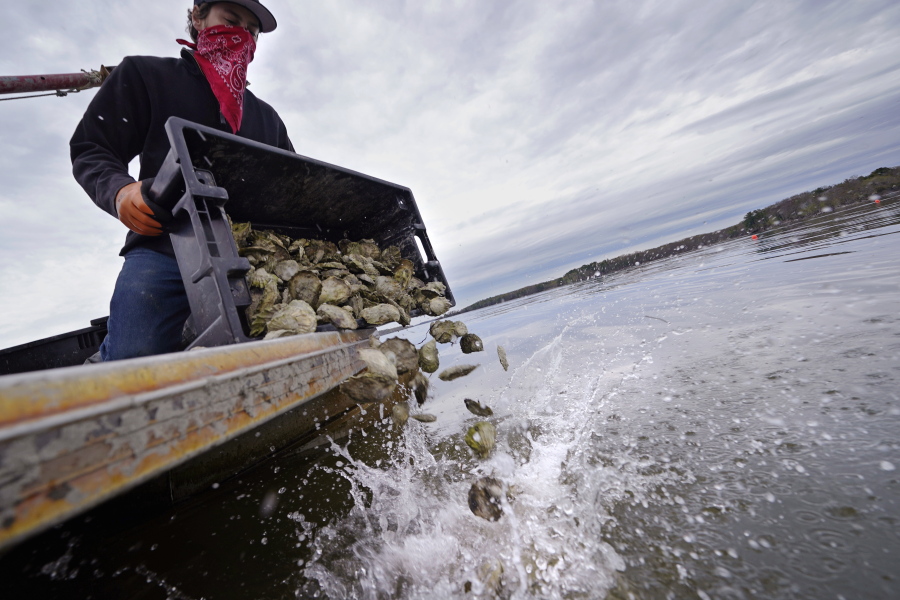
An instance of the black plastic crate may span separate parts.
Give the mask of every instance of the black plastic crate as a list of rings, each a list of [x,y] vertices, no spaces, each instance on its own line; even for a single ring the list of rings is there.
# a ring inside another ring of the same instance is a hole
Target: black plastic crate
[[[187,292],[197,337],[190,346],[216,346],[250,340],[244,313],[251,300],[244,275],[250,270],[249,261],[238,255],[225,212],[236,222],[250,221],[255,229],[271,229],[295,237],[305,237],[332,241],[372,239],[382,247],[398,245],[402,256],[414,262],[417,277],[425,281],[438,281],[447,286],[446,298],[455,305],[455,299],[432,247],[411,189],[173,117],[165,124],[172,148],[147,193],[152,203],[171,211],[174,219],[167,225]],[[423,260],[416,243],[417,237],[427,256]]]
[[[0,350],[0,375],[3,375],[83,364],[86,359],[97,352],[107,333],[107,317],[92,320],[90,327]]]

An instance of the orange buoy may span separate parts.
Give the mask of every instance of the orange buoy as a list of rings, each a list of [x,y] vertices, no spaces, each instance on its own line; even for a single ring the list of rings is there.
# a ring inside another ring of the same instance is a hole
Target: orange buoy
[[[755,234],[751,236],[751,239],[756,240],[758,239],[758,236]]]

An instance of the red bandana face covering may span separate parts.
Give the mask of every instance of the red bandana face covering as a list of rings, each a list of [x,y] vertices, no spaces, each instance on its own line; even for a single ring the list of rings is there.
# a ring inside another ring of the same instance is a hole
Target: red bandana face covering
[[[240,129],[242,119],[243,99],[246,83],[247,65],[253,60],[256,43],[249,31],[240,27],[212,26],[199,31],[197,45],[183,40],[176,40],[180,43],[194,49],[194,57],[210,85],[213,92],[219,103],[222,114],[234,133]]]

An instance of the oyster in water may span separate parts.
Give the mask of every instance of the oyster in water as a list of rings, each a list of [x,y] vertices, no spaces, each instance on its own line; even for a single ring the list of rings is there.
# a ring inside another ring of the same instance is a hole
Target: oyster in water
[[[471,486],[468,496],[468,503],[471,511],[476,515],[489,521],[495,521],[499,520],[503,513],[502,505],[503,497],[506,492],[506,487],[504,483],[496,478],[488,477],[482,477]]]
[[[405,425],[409,418],[409,407],[404,403],[399,403],[392,406],[391,416],[394,423],[399,426]]]
[[[492,424],[486,421],[481,421],[469,428],[464,438],[467,445],[481,458],[487,458],[490,454],[495,444],[496,438],[496,429]]]

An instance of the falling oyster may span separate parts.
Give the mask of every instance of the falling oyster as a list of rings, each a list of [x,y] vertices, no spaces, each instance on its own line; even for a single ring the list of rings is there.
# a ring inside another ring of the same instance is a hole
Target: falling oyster
[[[400,312],[395,306],[388,304],[380,304],[361,310],[361,316],[369,325],[381,325],[392,322],[397,322],[400,318]]]
[[[317,324],[317,319],[316,314],[310,305],[301,300],[293,300],[288,304],[278,306],[269,320],[267,326],[267,331],[286,330],[296,334],[310,333],[315,331]]]
[[[490,454],[494,446],[496,438],[496,429],[492,424],[486,421],[481,421],[469,428],[464,439],[467,445],[474,450],[477,455],[482,458],[487,458]]]
[[[419,365],[424,372],[433,373],[439,368],[439,359],[437,347],[435,340],[431,340],[422,346],[418,352],[418,359]]]
[[[436,298],[427,299],[420,304],[422,311],[431,316],[439,316],[449,311],[452,305],[448,299],[443,297],[434,297]]]
[[[450,381],[467,375],[476,369],[479,365],[457,365],[444,370],[439,375],[439,379],[446,381]]]
[[[383,401],[390,397],[397,383],[397,375],[396,368],[383,353],[375,349],[359,349],[359,357],[367,364],[368,372],[346,379],[340,386],[340,391],[344,393],[358,403],[379,402]]]
[[[359,357],[366,365],[369,372],[379,374],[394,380],[398,380],[398,374],[395,366],[379,349],[366,348],[358,350]]]
[[[420,413],[418,414],[409,415],[416,420],[425,423],[435,422],[438,418],[434,415],[426,413]]]
[[[498,559],[492,558],[481,564],[478,570],[478,577],[485,590],[494,596],[499,596],[503,587],[503,578],[504,570],[502,562]]]
[[[405,425],[409,418],[409,411],[408,406],[404,403],[399,403],[392,406],[391,416],[394,423],[399,426]]]
[[[483,416],[485,417],[494,415],[491,408],[479,402],[468,398],[463,400],[467,408],[470,412],[478,416]]]
[[[489,477],[482,477],[472,484],[468,496],[468,502],[470,509],[475,515],[490,521],[495,521],[499,520],[503,513],[502,506],[502,499],[505,492],[505,484],[501,481],[495,478]]]
[[[317,310],[317,316],[324,318],[328,322],[332,323],[337,329],[357,329],[358,325],[356,320],[348,310],[328,304],[321,304]]]
[[[509,366],[505,349],[499,345],[497,347],[497,351],[500,362],[505,371],[507,371]]]
[[[456,333],[457,329],[455,322],[447,320],[448,321],[436,321],[431,324],[429,328],[429,333],[437,343],[448,343],[452,341],[453,337]]]
[[[475,352],[479,352],[483,351],[483,343],[479,336],[469,333],[462,336],[460,340],[460,347],[463,353],[467,354]]]
[[[427,377],[420,371],[416,373],[416,374],[412,382],[412,388],[418,404],[421,405],[426,401],[430,383]]]
[[[395,357],[394,361],[399,375],[414,371],[418,369],[418,353],[414,345],[407,340],[396,337],[384,341],[379,347],[380,351],[386,354],[389,352]]]

